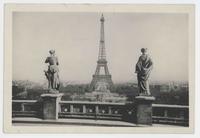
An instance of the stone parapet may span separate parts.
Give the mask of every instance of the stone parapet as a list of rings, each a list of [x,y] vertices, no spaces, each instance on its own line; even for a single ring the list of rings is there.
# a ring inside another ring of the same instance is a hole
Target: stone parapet
[[[60,109],[59,104],[59,103],[63,94],[61,93],[51,94],[53,93],[46,93],[48,94],[43,94],[41,95],[43,106],[42,110],[43,112],[43,119],[50,119],[56,120],[58,119],[59,107]]]
[[[136,123],[139,125],[152,125],[152,104],[155,100],[155,97],[151,96],[139,96],[135,97],[136,104],[135,102],[136,108]]]

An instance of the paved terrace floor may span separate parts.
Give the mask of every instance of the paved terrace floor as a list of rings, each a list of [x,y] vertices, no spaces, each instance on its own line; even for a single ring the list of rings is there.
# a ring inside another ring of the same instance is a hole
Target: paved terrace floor
[[[121,121],[104,120],[100,120],[84,119],[67,119],[49,120],[45,120],[37,118],[25,117],[15,117],[17,118],[12,118],[13,125],[16,126],[44,126],[49,125],[53,126],[58,125],[62,125],[79,126],[99,126],[106,127],[104,126],[113,127],[142,127],[141,125],[139,126],[135,124],[127,122]],[[169,125],[161,124],[153,124],[153,127],[184,127],[182,126]]]

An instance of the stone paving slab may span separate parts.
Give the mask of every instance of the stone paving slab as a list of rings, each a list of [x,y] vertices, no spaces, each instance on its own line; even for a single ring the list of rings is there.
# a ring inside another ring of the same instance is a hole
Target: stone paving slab
[[[99,126],[106,127],[104,126],[113,127],[146,127],[146,125],[141,125],[139,126],[135,124],[127,122],[121,121],[103,120],[84,119],[67,119],[49,120],[45,120],[37,118],[27,117],[14,117],[16,118],[12,118],[13,125],[16,126],[44,126],[49,125],[47,126],[62,125],[79,126]],[[150,127],[184,127],[182,126],[171,125],[161,124],[154,124],[151,126],[147,126]]]
[[[126,127],[134,127],[137,125],[132,123],[120,121],[101,120],[84,119],[66,119],[50,120],[45,120],[37,118],[27,118],[17,117],[12,119],[13,125],[28,125],[33,124],[31,125],[36,125],[40,124],[40,125],[44,124],[53,125],[78,125],[85,126],[83,125],[90,126],[106,126],[113,127],[111,126]]]

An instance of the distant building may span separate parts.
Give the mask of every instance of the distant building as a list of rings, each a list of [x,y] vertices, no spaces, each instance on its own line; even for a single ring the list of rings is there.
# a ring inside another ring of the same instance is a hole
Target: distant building
[[[168,85],[161,85],[160,88],[160,92],[170,92],[170,86]]]

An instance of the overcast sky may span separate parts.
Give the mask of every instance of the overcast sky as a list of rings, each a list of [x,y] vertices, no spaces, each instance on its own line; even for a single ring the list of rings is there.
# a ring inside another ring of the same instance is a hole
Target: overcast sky
[[[60,76],[61,80],[69,81],[90,82],[94,73],[96,68],[98,53],[100,34],[100,21],[101,13],[22,13],[18,12],[13,14],[13,80],[28,80],[41,82],[46,80],[43,70],[48,69],[44,62],[49,53],[49,49],[55,49],[57,55],[60,63]],[[134,81],[136,80],[135,65],[140,55],[140,49],[144,47],[148,48],[149,54],[152,58],[154,65],[150,78],[151,82],[168,81],[188,81],[188,16],[185,14],[134,13],[104,13],[105,21],[105,42],[108,65],[109,71],[111,74],[114,82],[121,82]]]

